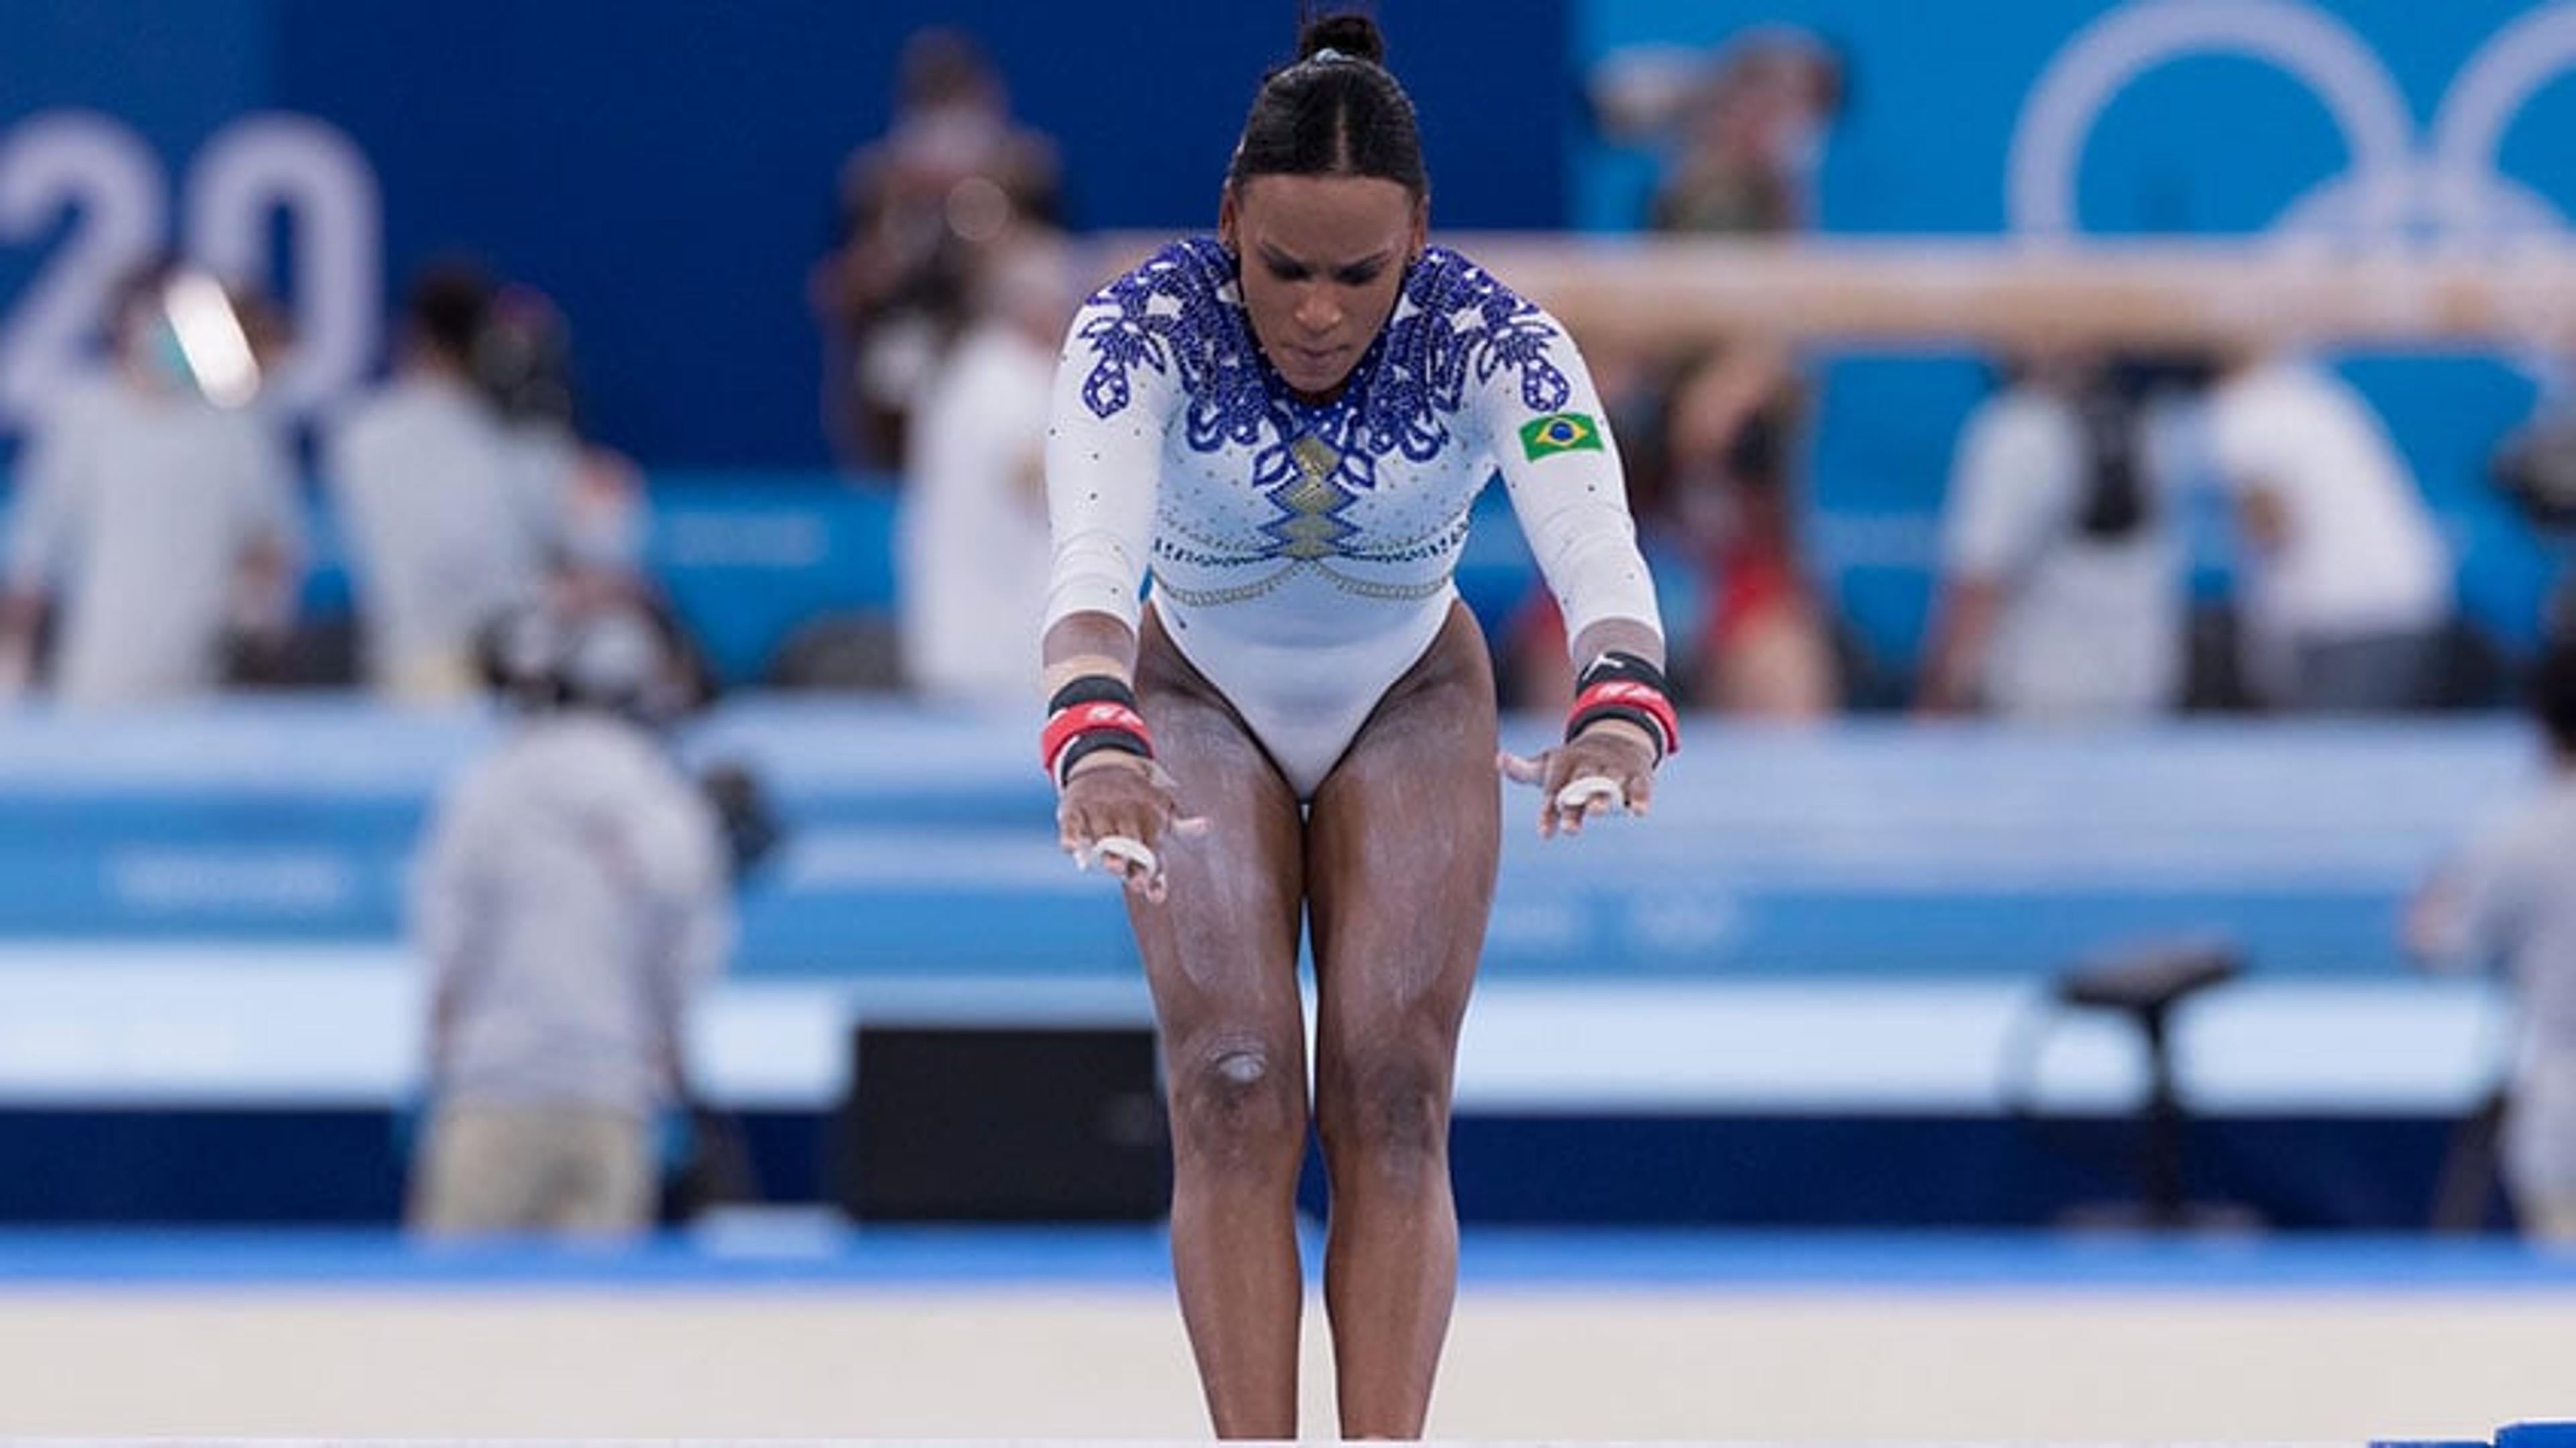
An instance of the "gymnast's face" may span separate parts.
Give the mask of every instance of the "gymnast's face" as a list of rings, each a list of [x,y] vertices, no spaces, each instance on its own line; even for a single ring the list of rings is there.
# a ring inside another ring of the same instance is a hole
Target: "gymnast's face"
[[[1427,244],[1427,206],[1394,180],[1350,175],[1261,175],[1228,189],[1220,207],[1219,237],[1238,258],[1242,295],[1251,326],[1262,351],[1290,388],[1310,402],[1330,401],[1393,313],[1407,268]]]

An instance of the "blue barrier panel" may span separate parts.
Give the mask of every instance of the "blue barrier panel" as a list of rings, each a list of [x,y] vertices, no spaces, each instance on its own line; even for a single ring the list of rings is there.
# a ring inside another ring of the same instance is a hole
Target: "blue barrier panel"
[[[1492,977],[1660,980],[2035,978],[2094,948],[2143,937],[2219,933],[2238,943],[2265,975],[2372,979],[2399,973],[2394,925],[2401,899],[2483,810],[2513,795],[2535,766],[2521,727],[2501,719],[2336,726],[2198,724],[2090,735],[1880,722],[1804,733],[1741,729],[1702,719],[1658,795],[1655,817],[1548,844],[1521,826],[1530,802],[1514,791],[1486,968]],[[163,718],[85,719],[27,711],[0,718],[0,938],[394,941],[412,839],[432,791],[489,733],[480,715],[391,716],[357,702],[238,703]],[[680,743],[694,759],[744,761],[767,780],[791,829],[784,850],[745,889],[742,973],[834,979],[966,968],[1021,975],[1126,979],[1134,962],[1116,895],[1070,868],[1054,847],[1049,792],[1028,761],[1028,719],[931,713],[900,704],[744,698],[691,727]],[[1507,730],[1524,747],[1543,741],[1546,723],[1518,718]]]

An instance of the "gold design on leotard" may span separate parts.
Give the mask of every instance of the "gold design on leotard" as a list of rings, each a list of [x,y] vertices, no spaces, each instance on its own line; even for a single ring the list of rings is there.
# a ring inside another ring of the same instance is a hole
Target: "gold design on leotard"
[[[1446,575],[1417,583],[1376,582],[1351,576],[1319,561],[1308,565],[1319,571],[1341,591],[1362,597],[1380,600],[1411,602],[1434,596],[1448,587],[1451,581]]]
[[[1467,516],[1464,511],[1429,532],[1357,553],[1335,543],[1357,531],[1332,511],[1348,502],[1350,496],[1331,481],[1344,455],[1320,437],[1308,432],[1289,444],[1289,455],[1300,476],[1293,484],[1268,496],[1291,515],[1268,526],[1281,543],[1271,552],[1234,557],[1235,547],[1166,515],[1161,521],[1169,531],[1209,551],[1200,557],[1171,556],[1201,567],[1243,567],[1279,557],[1289,561],[1255,579],[1222,587],[1196,589],[1176,585],[1167,574],[1157,574],[1156,591],[1187,607],[1206,607],[1244,603],[1275,592],[1297,574],[1313,570],[1339,592],[1373,600],[1411,602],[1434,596],[1451,587],[1448,575],[1414,582],[1387,582],[1358,577],[1328,565],[1326,558],[1347,557],[1362,563],[1405,564],[1454,546]]]
[[[1342,456],[1340,451],[1313,433],[1305,433],[1290,445],[1289,451],[1293,460],[1311,484],[1330,477],[1340,464]]]
[[[1200,590],[1183,588],[1162,577],[1156,578],[1155,589],[1188,607],[1208,607],[1245,602],[1275,591],[1291,575],[1309,565],[1292,562],[1283,565],[1268,575],[1244,584],[1221,588]]]
[[[1280,495],[1279,500],[1301,515],[1322,515],[1339,501],[1339,494],[1328,485],[1310,476]]]
[[[1194,531],[1168,515],[1161,521],[1168,530],[1209,550],[1199,556],[1166,552],[1173,560],[1201,567],[1245,568],[1285,555],[1292,560],[1248,582],[1219,587],[1195,589],[1175,584],[1167,573],[1157,575],[1156,589],[1185,606],[1204,607],[1245,602],[1270,594],[1300,572],[1315,571],[1340,592],[1376,600],[1408,602],[1434,596],[1450,585],[1448,574],[1416,582],[1380,581],[1354,576],[1323,561],[1325,557],[1346,558],[1354,562],[1398,566],[1455,547],[1468,516],[1463,512],[1436,530],[1362,551],[1332,548],[1326,543],[1337,521],[1326,517],[1298,517],[1280,528],[1291,540],[1274,555],[1243,553],[1222,541]]]
[[[1286,540],[1279,552],[1294,560],[1308,561],[1331,556],[1336,551],[1334,539],[1351,531],[1349,524],[1330,516],[1330,511],[1346,501],[1346,495],[1328,481],[1341,462],[1342,453],[1310,432],[1299,437],[1289,447],[1291,457],[1303,476],[1295,485],[1275,495],[1276,501],[1293,511],[1291,517],[1275,527]]]
[[[1208,607],[1246,602],[1273,592],[1294,575],[1311,570],[1319,573],[1338,590],[1360,597],[1385,601],[1412,602],[1437,595],[1451,584],[1447,576],[1411,583],[1378,582],[1354,577],[1317,560],[1302,560],[1288,563],[1264,577],[1244,584],[1212,589],[1188,589],[1158,576],[1156,590],[1188,607]]]
[[[1289,558],[1303,561],[1319,559],[1335,553],[1331,538],[1347,527],[1326,516],[1307,514],[1293,518],[1280,526],[1280,531],[1288,540],[1280,551]]]
[[[1157,544],[1157,555],[1172,561],[1202,567],[1243,568],[1272,561],[1279,555],[1265,550],[1269,540],[1252,541],[1223,538],[1193,526],[1171,513],[1160,515],[1157,525],[1165,532],[1196,547],[1196,553],[1181,549],[1168,542]],[[1458,545],[1466,532],[1470,514],[1465,510],[1439,527],[1420,534],[1381,543],[1366,548],[1338,547],[1331,555],[1364,564],[1399,565],[1419,562]]]

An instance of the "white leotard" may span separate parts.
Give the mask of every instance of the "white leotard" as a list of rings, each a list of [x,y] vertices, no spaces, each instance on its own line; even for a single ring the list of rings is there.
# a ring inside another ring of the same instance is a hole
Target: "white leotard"
[[[1458,254],[1435,246],[1409,267],[1397,308],[1334,402],[1316,406],[1296,399],[1261,354],[1242,308],[1234,258],[1211,237],[1173,243],[1095,296],[1074,321],[1059,369],[1046,460],[1054,548],[1046,622],[1092,610],[1137,623],[1139,583],[1150,570],[1154,603],[1179,650],[1237,709],[1302,798],[1311,796],[1385,692],[1428,648],[1457,597],[1452,579],[1475,497],[1500,469],[1518,520],[1575,636],[1605,617],[1659,625],[1651,581],[1635,544],[1616,450],[1583,359],[1557,322]]]

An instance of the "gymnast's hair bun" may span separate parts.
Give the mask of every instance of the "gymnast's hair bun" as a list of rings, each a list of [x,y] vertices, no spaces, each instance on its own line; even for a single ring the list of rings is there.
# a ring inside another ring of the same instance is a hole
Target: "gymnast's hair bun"
[[[1301,61],[1311,59],[1328,48],[1342,56],[1383,65],[1385,57],[1385,41],[1374,20],[1364,13],[1344,12],[1319,17],[1308,23],[1301,34],[1298,54]]]

